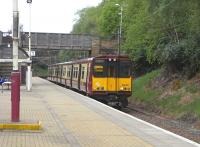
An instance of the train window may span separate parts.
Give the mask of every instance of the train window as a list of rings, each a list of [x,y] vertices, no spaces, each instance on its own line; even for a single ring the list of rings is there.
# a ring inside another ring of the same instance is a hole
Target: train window
[[[106,60],[100,59],[96,59],[94,62],[93,72],[94,71],[93,73],[95,77],[106,77],[107,76],[106,71],[107,71],[106,64]]]
[[[75,78],[75,74],[76,70],[75,72],[75,66],[73,69],[73,78]]]
[[[71,77],[71,67],[68,67],[67,70],[67,77]]]
[[[70,67],[68,73],[69,76],[67,77],[71,77],[72,67]]]
[[[77,79],[78,75],[78,67],[76,67],[76,76],[75,76]]]
[[[62,76],[64,77],[66,73],[66,68],[64,66],[63,71],[63,75]]]
[[[53,76],[55,76],[55,68],[53,68]]]
[[[56,77],[58,74],[58,69],[57,66],[55,70],[57,71],[55,71],[56,73]]]
[[[115,61],[108,61],[108,77],[116,77],[117,75],[116,76],[117,72],[117,62]]]
[[[56,71],[54,67],[53,72],[54,77],[56,75]]]
[[[73,70],[74,68],[73,73],[73,78],[78,78],[78,67],[74,67]]]
[[[119,68],[120,69],[119,72],[119,77],[130,77],[131,75],[131,62],[129,61],[120,61]]]
[[[81,74],[81,79],[84,79],[85,69],[85,67],[82,67]]]
[[[57,75],[60,76],[60,68],[58,66],[57,71]]]

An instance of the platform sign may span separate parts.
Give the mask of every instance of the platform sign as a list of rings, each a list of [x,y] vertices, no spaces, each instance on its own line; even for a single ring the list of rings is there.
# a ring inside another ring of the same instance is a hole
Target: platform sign
[[[31,57],[34,57],[36,55],[35,52],[36,51],[31,51]],[[26,52],[30,57],[30,55],[29,51],[26,51]]]

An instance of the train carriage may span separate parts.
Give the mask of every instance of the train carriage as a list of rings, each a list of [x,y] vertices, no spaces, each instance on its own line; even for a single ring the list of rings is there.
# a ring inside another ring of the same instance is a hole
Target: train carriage
[[[49,67],[49,75],[48,79],[50,80],[77,90],[85,92],[88,95],[94,98],[102,101],[106,103],[110,103],[112,105],[119,105],[124,107],[128,105],[127,97],[131,96],[132,87],[131,64],[131,62],[127,56],[108,55],[110,56],[101,56],[90,58],[75,61],[71,62],[62,63],[51,65]]]

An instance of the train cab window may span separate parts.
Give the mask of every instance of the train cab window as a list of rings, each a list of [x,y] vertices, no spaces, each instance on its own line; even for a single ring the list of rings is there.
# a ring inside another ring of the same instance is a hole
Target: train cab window
[[[131,75],[131,62],[129,61],[120,61],[119,68],[119,77],[125,77],[123,78],[127,77],[130,77]]]
[[[96,59],[94,62],[93,73],[95,77],[106,77],[107,76],[106,72],[107,70],[106,65],[106,61],[102,59]]]
[[[108,77],[116,77],[117,75],[117,61],[108,61]]]

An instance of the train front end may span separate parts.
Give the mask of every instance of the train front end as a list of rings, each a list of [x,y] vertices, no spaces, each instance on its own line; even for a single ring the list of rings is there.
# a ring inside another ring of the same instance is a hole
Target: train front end
[[[92,66],[92,93],[95,98],[100,100],[113,106],[118,105],[116,106],[126,107],[128,104],[128,97],[131,96],[132,92],[132,84],[131,67],[131,63],[130,59],[126,56],[102,56],[94,58]]]

